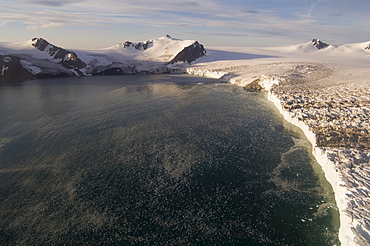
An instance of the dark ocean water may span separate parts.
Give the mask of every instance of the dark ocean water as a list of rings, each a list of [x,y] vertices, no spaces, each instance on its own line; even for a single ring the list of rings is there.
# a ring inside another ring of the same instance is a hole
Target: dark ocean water
[[[0,245],[331,245],[338,244],[338,214],[331,190],[317,164],[311,159],[307,140],[285,127],[283,119],[263,95],[203,78],[175,75],[150,75],[146,76],[125,76],[46,79],[13,84],[0,85]]]

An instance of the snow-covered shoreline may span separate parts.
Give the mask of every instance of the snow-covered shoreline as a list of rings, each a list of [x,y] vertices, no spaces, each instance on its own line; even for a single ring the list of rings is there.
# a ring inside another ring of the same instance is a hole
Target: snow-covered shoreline
[[[370,202],[369,198],[370,192],[370,152],[367,145],[368,135],[366,128],[369,122],[367,112],[370,105],[370,87],[367,83],[365,74],[370,74],[370,70],[358,69],[326,64],[327,65],[307,62],[298,63],[294,61],[276,62],[270,59],[256,62],[248,61],[219,61],[197,64],[186,69],[186,73],[194,75],[203,76],[219,79],[244,87],[255,83],[268,92],[268,100],[272,101],[287,121],[301,128],[313,146],[313,154],[317,161],[321,165],[327,180],[332,186],[338,208],[340,212],[340,223],[339,238],[342,245],[369,245],[370,239]],[[347,142],[341,142],[332,136],[348,133],[350,128],[364,132],[365,140],[364,148],[357,148],[361,134],[355,138],[345,138]],[[356,102],[356,108],[351,104],[344,104],[337,107],[325,106],[329,97],[332,101],[335,95],[330,93],[338,93],[338,100]],[[308,95],[315,90],[319,90],[320,96]],[[360,93],[356,94],[359,84],[363,85]],[[323,130],[329,128],[336,129],[328,133]],[[356,116],[361,118],[359,122],[354,123]],[[318,138],[322,132],[324,137]],[[360,79],[357,84],[355,79]],[[358,109],[363,110],[358,114]],[[311,106],[305,108],[305,104]]]
[[[268,91],[268,100],[272,101],[279,111],[283,116],[285,120],[294,125],[298,127],[303,131],[305,135],[312,145],[312,153],[316,160],[322,168],[325,174],[326,179],[331,185],[333,189],[335,196],[337,206],[340,212],[340,222],[341,224],[339,232],[339,238],[343,246],[344,245],[352,245],[355,241],[356,235],[354,230],[355,226],[352,225],[352,219],[344,212],[347,208],[347,204],[346,197],[347,189],[344,182],[342,180],[341,174],[336,168],[335,163],[330,160],[324,148],[316,147],[316,136],[303,121],[298,120],[298,119],[291,116],[288,111],[285,111],[282,105],[280,100],[270,91]]]

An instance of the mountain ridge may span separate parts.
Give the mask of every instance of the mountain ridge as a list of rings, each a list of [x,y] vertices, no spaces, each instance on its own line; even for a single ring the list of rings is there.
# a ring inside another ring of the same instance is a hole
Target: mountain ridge
[[[20,81],[39,78],[96,75],[152,74],[157,73],[167,73],[187,66],[205,56],[207,52],[203,45],[194,40],[187,40],[175,39],[168,35],[162,37],[140,42],[136,42],[126,41],[107,48],[94,50],[76,50],[72,51],[52,44],[42,38],[34,38],[26,42],[12,43],[0,43],[0,82]],[[279,47],[273,47],[264,50],[270,52],[275,56],[279,53],[296,55],[302,53],[310,54],[310,56],[348,56],[365,54],[370,56],[370,41],[361,43],[337,45],[328,44],[319,39],[313,39],[309,42],[295,45]],[[217,61],[217,57],[208,57],[207,60]],[[211,56],[216,53],[210,52]],[[227,59],[233,59],[233,56]]]
[[[109,75],[161,73],[169,72],[170,68],[168,65],[178,64],[179,66],[183,65],[190,64],[199,58],[206,55],[206,51],[203,45],[197,41],[191,40],[182,40],[173,38],[166,34],[165,36],[147,41],[135,43],[128,41],[105,49],[90,51],[85,51],[81,50],[71,51],[60,47],[50,43],[44,38],[34,38],[30,41],[19,43],[6,45],[0,48],[0,82],[20,81],[25,80],[48,77],[98,75]]]

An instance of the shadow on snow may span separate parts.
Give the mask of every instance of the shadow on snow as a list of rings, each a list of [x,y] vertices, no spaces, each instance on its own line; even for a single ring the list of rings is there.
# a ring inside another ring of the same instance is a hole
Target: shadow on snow
[[[198,62],[210,62],[214,61],[233,60],[248,60],[266,58],[276,58],[279,56],[274,56],[255,54],[239,52],[225,51],[208,49],[207,52],[207,56],[199,59]]]

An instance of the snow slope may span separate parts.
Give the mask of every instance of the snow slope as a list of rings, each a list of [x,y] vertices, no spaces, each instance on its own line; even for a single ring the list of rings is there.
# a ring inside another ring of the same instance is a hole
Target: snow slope
[[[182,40],[176,39],[167,35],[162,37],[147,41],[146,42],[132,43],[128,41],[124,43],[120,43],[112,47],[101,50],[104,54],[105,53],[111,54],[115,56],[120,55],[124,57],[129,57],[133,59],[140,60],[150,61],[165,62],[169,62],[180,52],[186,47],[191,45],[196,41],[190,40]]]
[[[0,82],[4,81],[21,80],[46,77],[63,76],[106,75],[125,74],[148,73],[160,73],[169,72],[176,63],[177,67],[188,64],[205,55],[206,53],[204,46],[193,40],[184,40],[176,39],[167,35],[162,37],[142,42],[134,43],[127,41],[105,49],[88,51],[84,50],[72,51],[56,46],[41,38],[35,38],[29,41],[17,43],[0,43],[0,56],[4,56],[0,61],[0,67],[5,66],[9,69],[3,69],[0,75]],[[5,59],[13,59],[14,64],[5,64]],[[26,76],[16,76],[21,73]],[[22,67],[24,71],[19,71]]]

